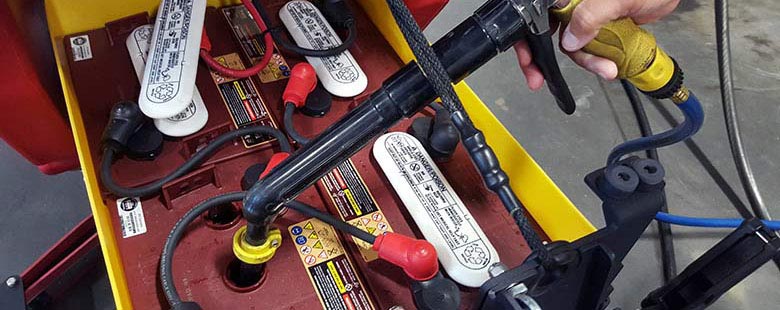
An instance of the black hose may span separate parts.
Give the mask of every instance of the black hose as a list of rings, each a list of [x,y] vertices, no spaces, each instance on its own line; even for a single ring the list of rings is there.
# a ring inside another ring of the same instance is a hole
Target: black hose
[[[771,217],[762,199],[742,141],[735,101],[733,97],[733,91],[730,49],[730,39],[728,15],[728,0],[715,0],[715,6],[717,54],[720,82],[720,89],[730,148],[733,156],[739,177],[750,205],[756,217],[763,220],[771,220]]]
[[[302,136],[295,128],[293,120],[293,116],[296,106],[292,103],[285,103],[285,110],[283,119],[283,123],[285,130],[292,140],[293,140],[300,144],[301,146],[307,144],[310,140]]]
[[[112,177],[111,168],[115,155],[115,150],[107,147],[103,155],[100,174],[102,184],[113,194],[120,197],[146,197],[158,194],[165,184],[188,173],[201,164],[221,148],[225,144],[246,135],[257,134],[263,134],[273,136],[279,142],[281,150],[289,153],[292,149],[285,135],[277,129],[265,126],[252,126],[231,131],[221,135],[202,149],[180,166],[168,175],[151,183],[135,188],[125,188],[115,182]]]
[[[285,203],[285,206],[307,216],[316,218],[332,226],[337,229],[355,237],[368,243],[373,244],[376,238],[375,236],[352,225],[344,221],[338,219],[328,214],[321,212],[313,207],[297,201],[292,201]]]
[[[346,27],[348,32],[347,37],[340,45],[320,50],[303,48],[291,42],[283,37],[282,32],[282,28],[277,26],[272,26],[272,20],[262,4],[257,0],[253,0],[254,5],[263,19],[268,28],[271,35],[275,43],[286,50],[303,56],[316,57],[326,57],[338,55],[349,49],[354,43],[357,37],[357,30],[354,21],[347,23]]]
[[[210,209],[224,204],[242,200],[246,193],[244,192],[234,192],[216,196],[202,202],[190,210],[175,224],[167,238],[160,258],[160,276],[162,289],[167,300],[171,307],[175,307],[183,302],[182,301],[174,284],[172,268],[174,251],[186,230],[189,224]]]
[[[677,270],[674,246],[673,238],[670,224],[668,223],[657,221],[660,239],[659,239],[661,250],[661,257],[664,282],[667,283],[676,276]],[[636,118],[642,137],[652,136],[653,134],[644,106],[635,87],[626,80],[621,79],[621,84],[630,102]],[[646,157],[660,162],[656,148],[646,149]],[[662,212],[668,213],[668,208],[665,190],[662,192],[663,198],[661,209]]]
[[[450,113],[454,124],[460,133],[462,141],[474,163],[485,181],[488,188],[497,194],[507,210],[513,217],[527,243],[541,261],[548,261],[549,254],[540,237],[534,230],[524,212],[524,207],[510,187],[508,177],[501,167],[497,158],[491,147],[487,144],[483,133],[474,126],[464,109],[452,86],[452,81],[448,73],[427,40],[407,7],[402,0],[387,0],[388,5],[406,40],[417,59],[418,65],[441,99],[444,105]]]

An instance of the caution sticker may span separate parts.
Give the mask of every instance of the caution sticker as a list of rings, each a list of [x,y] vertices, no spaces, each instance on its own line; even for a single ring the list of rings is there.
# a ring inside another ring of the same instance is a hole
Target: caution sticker
[[[254,20],[244,5],[235,5],[221,8],[222,13],[229,25],[235,37],[240,43],[241,49],[247,57],[254,64],[259,63],[264,56],[266,51],[263,32],[259,28]],[[261,83],[268,83],[288,78],[291,72],[291,69],[282,55],[278,53],[274,53],[269,64],[258,73]]]
[[[88,35],[81,35],[79,36],[75,36],[70,38],[70,44],[73,56],[73,61],[75,62],[92,59],[93,57],[90,41]]]
[[[333,310],[354,310],[375,309],[366,291],[346,253],[333,227],[313,218],[290,226],[288,230],[295,243],[299,255],[309,275],[324,309]]]
[[[320,180],[322,184],[342,219],[357,227],[374,235],[378,235],[387,232],[393,232],[392,228],[387,220],[351,160],[347,160],[338,166]],[[376,251],[371,250],[371,245],[359,239],[351,237],[359,249],[362,257],[366,262],[370,262],[378,258]]]
[[[140,199],[135,197],[124,197],[126,198],[121,198],[116,201],[118,212],[118,216],[122,230],[122,234],[123,238],[127,238],[146,233],[147,229]]]
[[[259,92],[255,84],[251,78],[240,78],[240,79],[225,77],[211,70],[211,75],[219,90],[225,104],[236,128],[244,128],[257,125],[268,126],[274,128],[278,128],[271,117],[268,109],[261,97]],[[241,70],[245,68],[242,63],[240,57],[237,53],[232,53],[226,55],[214,58],[219,62],[226,67],[233,69]],[[260,146],[275,139],[271,136],[260,134],[253,134],[242,137],[245,147],[250,148]]]

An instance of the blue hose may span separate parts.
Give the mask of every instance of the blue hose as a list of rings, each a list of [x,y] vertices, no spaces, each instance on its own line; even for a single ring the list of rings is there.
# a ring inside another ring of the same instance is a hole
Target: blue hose
[[[656,220],[676,225],[698,227],[725,228],[737,228],[745,220],[741,219],[713,218],[699,218],[674,215],[662,212],[658,212],[656,215]],[[764,220],[763,222],[769,230],[780,230],[780,221],[770,221]]]
[[[691,137],[701,128],[704,120],[704,113],[699,101],[693,92],[690,92],[687,100],[676,106],[681,110],[685,117],[685,121],[678,126],[670,130],[654,135],[631,140],[623,143],[615,147],[608,156],[607,165],[609,167],[614,165],[625,155],[635,152],[653,149],[674,144]]]

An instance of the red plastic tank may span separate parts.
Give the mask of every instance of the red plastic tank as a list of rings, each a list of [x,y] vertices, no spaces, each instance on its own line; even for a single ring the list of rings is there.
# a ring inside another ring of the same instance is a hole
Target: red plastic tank
[[[448,2],[448,0],[403,0],[409,8],[421,28],[426,28],[429,24],[440,12],[443,8]]]
[[[48,33],[42,1],[11,0],[0,2],[0,39],[3,43],[3,47],[0,51],[0,67],[6,68],[0,78],[0,136],[4,140],[42,172],[46,174],[55,174],[78,168],[79,164],[71,130],[68,121]]]

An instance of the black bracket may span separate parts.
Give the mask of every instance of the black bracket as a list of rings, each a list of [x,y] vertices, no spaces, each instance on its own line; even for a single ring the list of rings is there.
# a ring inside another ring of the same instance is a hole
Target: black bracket
[[[532,300],[542,309],[602,309],[608,305],[612,282],[622,268],[622,261],[660,209],[663,201],[664,171],[658,161],[633,157],[619,162],[619,166],[600,169],[587,175],[585,180],[588,185],[603,201],[602,207],[606,221],[605,227],[574,242],[554,242],[547,245],[553,260],[545,265],[532,254],[522,265],[497,275],[486,282],[481,288],[481,309],[533,309],[537,307],[521,300]],[[516,288],[523,284],[527,289],[524,293]]]
[[[660,209],[663,201],[664,173],[663,167],[655,160],[632,157],[621,161],[617,165],[595,171],[586,176],[585,181],[603,202],[602,206],[606,223],[605,227],[574,242],[554,242],[547,245],[553,260],[544,264],[532,254],[522,265],[510,270],[491,270],[491,278],[481,288],[480,309],[554,310],[561,309],[594,310],[605,309],[609,304],[609,296],[613,290],[611,284],[622,268],[622,261]],[[761,221],[754,219],[747,221],[690,265],[679,275],[665,285],[649,294],[642,302],[642,310],[700,309],[709,305],[731,288],[774,257],[780,256],[780,237],[765,227]]]
[[[642,302],[642,309],[698,309],[703,308],[711,304],[727,291],[767,262],[780,254],[780,239],[775,232],[769,231],[761,221],[757,219],[747,221],[686,268],[681,274],[674,278],[667,284],[649,294]]]

